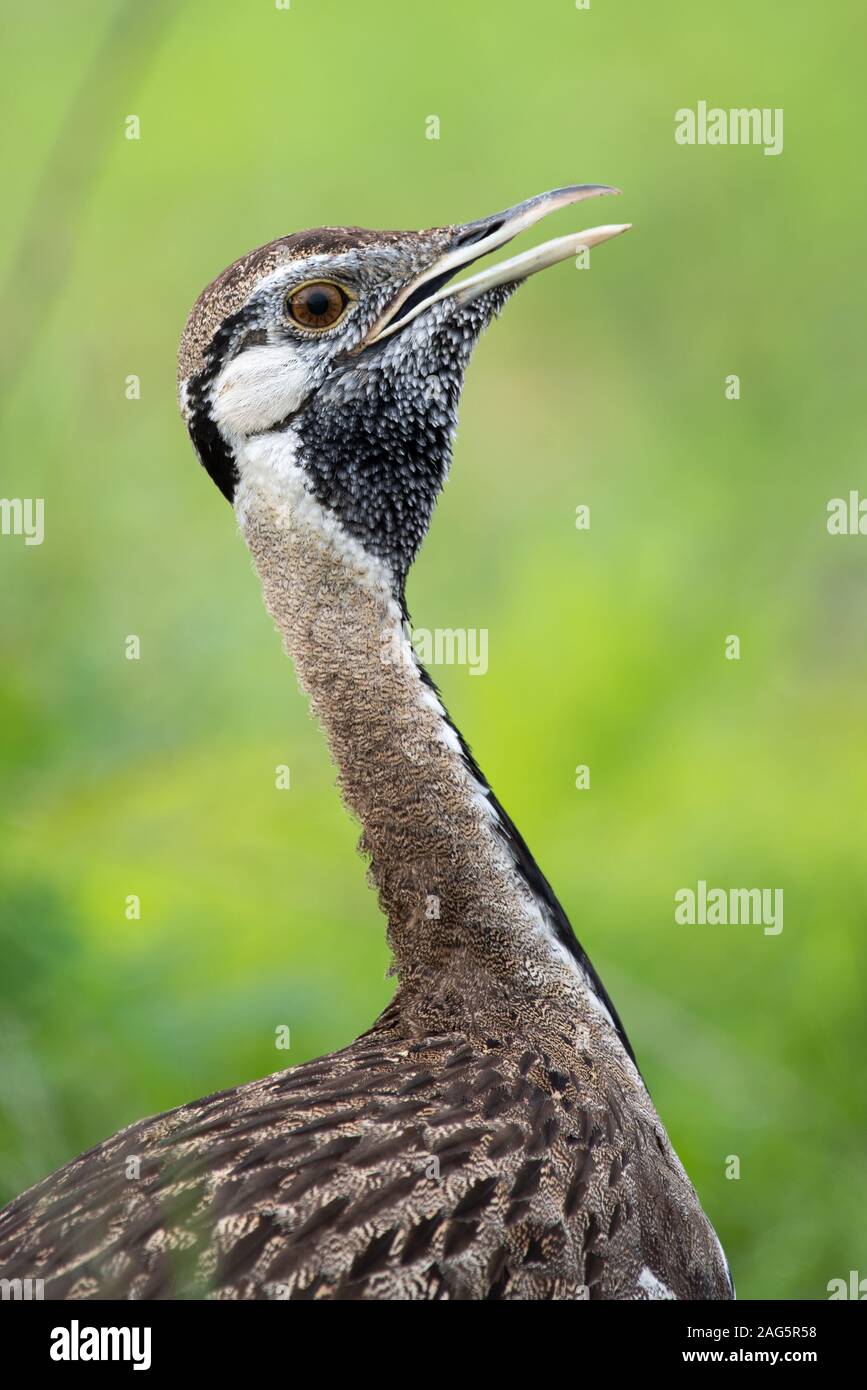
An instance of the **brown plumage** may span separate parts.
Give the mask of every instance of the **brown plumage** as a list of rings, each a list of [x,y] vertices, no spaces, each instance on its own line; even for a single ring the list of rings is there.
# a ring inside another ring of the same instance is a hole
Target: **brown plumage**
[[[389,235],[331,228],[282,240],[237,262],[199,298],[181,350],[181,402],[200,457],[233,503],[272,617],[329,742],[344,799],[363,826],[363,846],[386,919],[399,989],[371,1030],[344,1050],[133,1125],[62,1168],[0,1213],[0,1278],[43,1278],[48,1298],[533,1299],[729,1298],[733,1293],[722,1250],[654,1110],[616,1013],[543,876],[446,715],[405,634],[403,582],[443,480],[463,370],[475,339],[520,277],[424,299],[455,261],[504,242],[544,212],[605,189],[565,189],[465,227]],[[286,306],[298,287],[322,282],[345,290],[344,316],[320,335],[290,323]],[[401,304],[413,309],[395,333]]]
[[[646,1268],[677,1270],[669,1289],[675,1298],[730,1296],[710,1228],[693,1218],[691,1190],[650,1105],[624,1104],[624,1076],[558,1036],[515,1039],[448,1034],[410,1040],[398,997],[374,1027],[345,1050],[132,1126],[75,1161],[5,1212],[0,1239],[0,1265],[5,1277],[44,1277],[48,1298],[212,1296],[226,1298],[626,1299],[648,1295],[637,1281]]]

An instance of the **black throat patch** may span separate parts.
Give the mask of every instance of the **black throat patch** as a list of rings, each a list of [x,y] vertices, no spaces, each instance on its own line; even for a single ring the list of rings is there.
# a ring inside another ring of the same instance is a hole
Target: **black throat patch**
[[[333,374],[290,423],[299,440],[298,461],[314,496],[367,551],[390,565],[401,587],[427,531],[437,497],[447,476],[465,370],[477,337],[490,317],[490,305],[476,313],[464,311],[459,322],[440,322],[430,334],[421,329],[415,337],[412,324],[376,354]],[[512,287],[504,287],[501,298],[505,299]]]

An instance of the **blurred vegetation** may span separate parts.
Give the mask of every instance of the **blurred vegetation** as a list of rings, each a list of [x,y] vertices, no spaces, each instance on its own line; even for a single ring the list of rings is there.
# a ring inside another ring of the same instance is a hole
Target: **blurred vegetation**
[[[621,2],[399,6],[380,0],[130,5],[54,3],[9,11],[0,112],[7,137],[0,270],[5,271],[4,349],[15,378],[2,413],[2,495],[45,497],[45,545],[0,539],[3,602],[0,737],[4,815],[0,852],[0,1198],[8,1198],[83,1148],[140,1116],[284,1066],[273,1030],[290,1025],[293,1062],[344,1044],[369,1023],[391,993],[381,924],[323,746],[277,643],[227,506],[194,461],[174,404],[174,346],[194,296],[231,258],[276,235],[321,222],[413,227],[469,219],[567,181],[611,181],[626,196],[557,215],[547,235],[606,220],[633,220],[631,236],[595,252],[591,273],[554,269],[522,290],[480,347],[469,373],[454,471],[409,591],[418,624],[489,628],[491,669],[483,681],[458,668],[435,669],[448,705],[553,883],[623,1014],[661,1114],[727,1249],[741,1296],[824,1297],[827,1280],[867,1266],[865,1099],[867,539],[827,535],[826,502],[866,483],[863,243],[864,10],[853,5]],[[698,102],[785,108],[785,153],[675,145],[674,111]],[[702,878],[717,885],[784,887],[785,931],[676,926],[672,895]],[[274,790],[274,766],[291,764],[292,792]],[[591,765],[591,791],[574,790],[575,764]],[[741,661],[722,658],[726,634],[741,635]],[[591,505],[591,530],[574,530],[576,504]],[[141,895],[141,921],[125,920],[125,897]],[[727,374],[741,376],[741,401],[724,399]],[[141,636],[141,661],[125,660],[124,639]],[[141,376],[141,400],[125,399],[126,375]],[[124,139],[125,117],[140,116],[141,140]],[[425,117],[440,116],[441,139],[425,139]],[[726,1156],[740,1156],[740,1180],[725,1180]]]

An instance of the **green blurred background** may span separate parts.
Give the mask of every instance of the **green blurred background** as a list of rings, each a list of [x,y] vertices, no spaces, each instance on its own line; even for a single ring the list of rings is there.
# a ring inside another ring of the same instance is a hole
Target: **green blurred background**
[[[273,632],[228,508],[195,461],[174,405],[175,346],[190,304],[205,283],[251,245],[320,222],[416,227],[473,218],[567,181],[615,182],[626,196],[558,214],[545,236],[612,219],[635,222],[629,237],[595,252],[589,274],[564,265],[525,286],[480,346],[469,372],[453,474],[408,591],[416,624],[489,629],[490,672],[435,667],[446,702],[559,894],[622,1012],[660,1112],[725,1244],[741,1297],[825,1297],[827,1280],[867,1269],[865,1101],[867,537],[829,537],[826,502],[866,483],[863,154],[865,17],[861,6],[640,0],[417,6],[342,0],[120,4],[92,1],[9,12],[0,117],[7,139],[2,230],[4,393],[1,494],[45,497],[46,543],[0,538],[3,611],[0,746],[3,786],[0,1036],[0,1198],[7,1199],[77,1152],[136,1118],[347,1043],[391,996],[383,931],[324,747]],[[673,112],[699,102],[785,108],[785,152],[676,145]],[[676,926],[672,895],[703,878],[713,885],[783,887],[786,928]],[[291,1026],[291,1053],[274,1051],[277,1024]],[[575,764],[591,765],[591,790],[574,789]],[[741,636],[741,661],[723,659],[728,633]],[[273,786],[278,763],[292,767],[291,792]],[[141,921],[125,919],[126,895],[141,895]],[[591,506],[591,530],[575,531],[577,504]],[[141,661],[125,660],[126,635],[141,637]],[[727,374],[741,376],[741,400],[724,398]],[[123,138],[127,115],[141,117],[141,140]],[[141,400],[124,398],[127,375],[141,376]],[[440,116],[441,139],[424,138],[428,115]],[[740,1157],[740,1180],[725,1179],[726,1156]]]

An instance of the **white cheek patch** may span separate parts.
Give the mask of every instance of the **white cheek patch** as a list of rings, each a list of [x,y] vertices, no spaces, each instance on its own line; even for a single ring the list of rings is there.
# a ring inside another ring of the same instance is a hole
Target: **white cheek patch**
[[[308,370],[289,344],[252,346],[230,362],[215,380],[211,394],[211,408],[214,419],[226,434],[244,436],[265,430],[281,422],[298,409],[310,392],[311,386]]]

